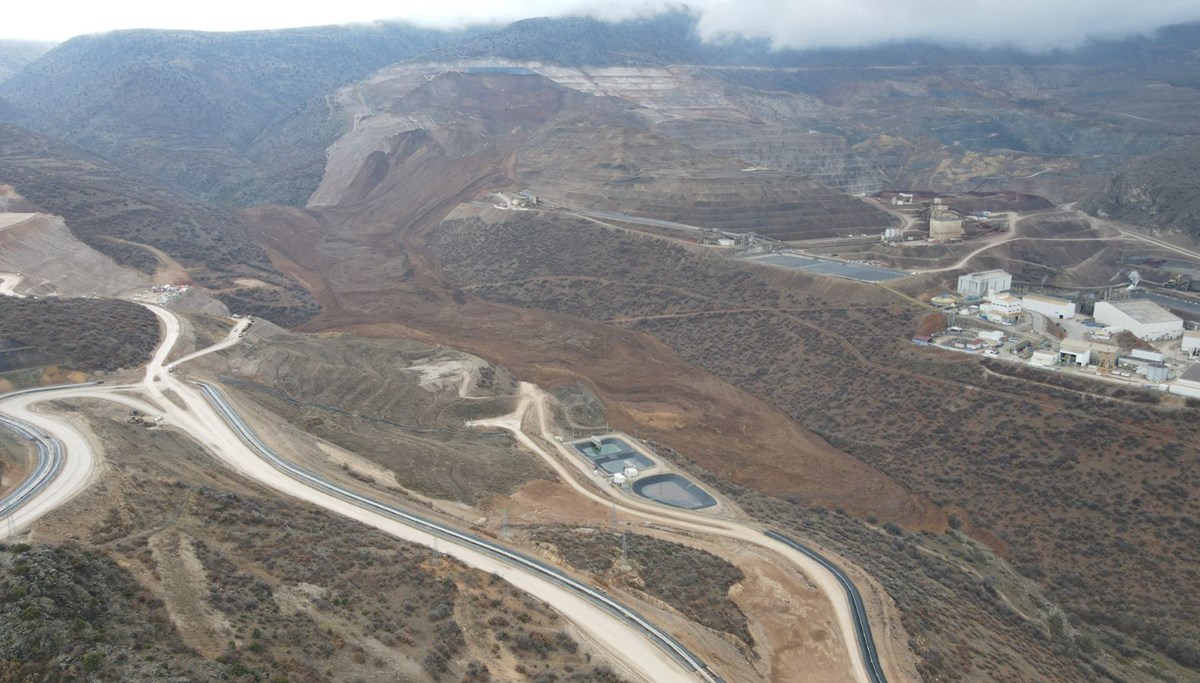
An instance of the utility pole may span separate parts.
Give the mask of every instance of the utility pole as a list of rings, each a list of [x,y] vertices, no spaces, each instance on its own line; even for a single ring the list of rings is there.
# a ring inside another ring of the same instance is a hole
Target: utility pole
[[[617,510],[614,502],[611,509],[611,518],[612,528],[614,533],[616,532],[618,525]]]

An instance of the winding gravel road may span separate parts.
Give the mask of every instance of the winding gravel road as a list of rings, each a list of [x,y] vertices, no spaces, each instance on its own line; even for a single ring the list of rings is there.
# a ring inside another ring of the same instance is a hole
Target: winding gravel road
[[[373,527],[400,539],[435,548],[474,568],[500,575],[518,588],[546,602],[570,620],[587,640],[604,651],[626,676],[653,682],[719,680],[672,638],[604,594],[538,562],[551,571],[533,567],[497,544],[421,518],[352,492],[290,464],[257,439],[225,399],[209,387],[182,382],[170,369],[237,343],[249,320],[240,320],[224,340],[167,365],[166,360],[180,335],[180,321],[174,314],[158,306],[143,304],[162,321],[164,336],[138,385],[79,385],[14,393],[0,397],[0,417],[16,431],[26,430],[39,445],[38,489],[12,508],[1,530],[16,533],[85,490],[94,478],[100,460],[85,436],[62,417],[34,410],[34,405],[54,400],[89,398],[116,402],[182,430],[229,468],[273,489]],[[607,486],[585,486],[588,473],[561,443],[555,443],[549,424],[545,392],[522,382],[520,403],[514,413],[472,424],[503,428],[548,463],[577,494],[606,505],[616,505],[629,517],[675,529],[734,539],[764,548],[802,570],[831,601],[856,678],[864,683],[882,683],[885,679],[871,640],[863,607],[847,577],[820,556],[762,526],[718,516],[673,509],[624,496]],[[532,415],[537,430],[532,437],[523,426]],[[58,472],[47,478],[48,467]]]
[[[22,282],[24,276],[14,273],[0,272],[0,295],[11,296],[18,298],[24,298],[24,296],[15,292],[15,288]]]
[[[536,453],[578,494],[606,506],[614,505],[630,518],[676,529],[734,539],[762,547],[797,567],[817,585],[833,607],[856,678],[864,683],[884,683],[886,679],[879,661],[857,590],[847,590],[848,578],[827,561],[811,551],[806,552],[796,543],[763,526],[699,512],[687,511],[637,499],[597,480],[598,487],[587,486],[579,480],[592,478],[581,460],[565,445],[555,439],[549,424],[546,394],[533,384],[520,383],[521,400],[513,413],[495,418],[473,421],[469,425],[505,429],[527,448]],[[531,412],[536,424],[536,440],[527,433],[524,426]],[[555,457],[551,449],[557,450],[560,457]]]
[[[247,445],[196,387],[178,380],[163,364],[179,337],[180,321],[170,312],[154,305],[146,305],[163,323],[165,335],[138,385],[82,385],[0,396],[0,414],[17,423],[22,430],[37,431],[58,441],[65,453],[58,474],[16,510],[0,526],[8,533],[18,532],[83,491],[93,480],[100,460],[87,438],[60,416],[33,410],[34,404],[63,399],[97,399],[116,402],[183,430],[228,467],[273,489],[373,527],[400,539],[435,548],[471,567],[502,576],[514,586],[543,601],[565,616],[586,640],[605,653],[623,676],[653,683],[660,682],[716,680],[709,672],[699,672],[659,646],[641,627],[599,605],[585,595],[541,573],[525,569],[477,547],[423,529],[288,475]],[[224,341],[180,359],[173,366],[237,343],[243,323],[234,328]]]

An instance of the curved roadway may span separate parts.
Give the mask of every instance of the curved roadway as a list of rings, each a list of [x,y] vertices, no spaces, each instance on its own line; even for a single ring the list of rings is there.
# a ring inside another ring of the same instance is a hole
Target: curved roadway
[[[651,681],[719,680],[699,659],[670,636],[601,591],[587,586],[546,564],[483,539],[357,494],[286,461],[260,441],[220,393],[207,385],[192,386],[178,380],[167,368],[236,344],[248,320],[240,321],[224,341],[186,356],[167,367],[165,360],[178,339],[181,327],[175,315],[157,306],[145,305],[164,323],[164,338],[147,367],[142,383],[129,385],[78,385],[19,392],[0,397],[1,421],[39,445],[36,488],[21,487],[0,503],[0,514],[8,514],[7,529],[20,530],[85,489],[94,476],[98,460],[86,438],[63,419],[31,410],[32,404],[65,398],[96,398],[120,403],[179,427],[232,469],[272,488],[409,541],[437,548],[474,568],[502,575],[512,584],[552,605],[629,672]],[[562,462],[578,462],[558,443],[561,459],[555,457],[521,428],[530,407],[534,408],[541,437],[552,444],[544,394],[531,385],[522,384],[522,401],[514,414],[474,423],[505,428],[552,467],[577,493],[606,505],[615,504],[630,516],[675,528],[736,539],[766,548],[800,568],[830,598],[858,680],[870,683],[885,681],[859,594],[845,574],[820,556],[791,539],[749,523],[663,507],[623,497],[605,497],[580,483]]]
[[[219,412],[201,390],[177,380],[164,364],[179,335],[179,320],[158,306],[146,305],[161,319],[166,332],[139,385],[77,385],[14,393],[0,397],[0,415],[8,426],[52,451],[48,460],[39,457],[39,479],[32,492],[23,486],[20,501],[10,494],[1,504],[10,512],[3,528],[15,533],[83,491],[94,477],[99,459],[86,438],[67,422],[55,416],[34,411],[33,404],[52,400],[90,398],[117,402],[182,429],[227,466],[269,487],[383,531],[398,538],[435,548],[473,568],[502,576],[516,587],[538,598],[569,618],[586,639],[605,652],[626,675],[652,682],[718,680],[694,654],[649,622],[602,592],[576,581],[560,571],[489,542],[374,501],[307,473],[307,477],[285,468],[251,446],[258,438],[230,427],[242,422],[222,399],[214,404],[225,413]],[[223,342],[185,357],[191,359],[234,344],[243,325],[238,325]],[[61,450],[53,455],[55,441]]]
[[[818,554],[775,532],[767,533],[766,527],[700,512],[687,511],[624,496],[611,486],[588,487],[578,480],[591,476],[580,459],[554,438],[548,423],[545,393],[533,385],[521,383],[521,402],[511,415],[475,421],[468,424],[506,429],[522,444],[537,454],[578,494],[606,506],[614,505],[629,517],[677,529],[734,539],[762,547],[799,568],[830,600],[857,679],[867,683],[884,683],[886,679],[879,661],[860,597],[850,581],[844,573]],[[532,408],[541,442],[533,440],[523,429],[525,418]],[[561,457],[556,457],[541,444],[553,445]],[[574,472],[564,462],[574,463]]]
[[[11,296],[18,298],[24,298],[23,295],[16,293],[15,288],[23,281],[23,276],[15,273],[0,272],[0,295]]]

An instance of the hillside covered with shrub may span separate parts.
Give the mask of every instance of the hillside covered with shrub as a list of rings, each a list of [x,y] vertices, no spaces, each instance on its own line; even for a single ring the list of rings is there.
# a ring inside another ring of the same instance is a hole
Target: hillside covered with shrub
[[[74,370],[89,371],[131,368],[148,361],[159,340],[159,325],[155,315],[143,307],[129,302],[113,300],[73,299],[68,300],[0,298],[0,371],[15,370],[38,365],[56,365]]]

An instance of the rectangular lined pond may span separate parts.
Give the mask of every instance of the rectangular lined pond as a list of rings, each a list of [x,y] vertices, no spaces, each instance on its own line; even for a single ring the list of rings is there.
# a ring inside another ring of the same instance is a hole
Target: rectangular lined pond
[[[746,260],[757,263],[784,267],[822,275],[826,275],[867,282],[882,282],[903,277],[906,273],[869,265],[814,257],[787,252],[749,257]]]
[[[570,444],[594,466],[602,469],[610,474],[620,473],[627,467],[631,466],[641,471],[654,467],[653,461],[635,450],[623,440],[615,437],[605,437],[601,439],[588,439],[574,442]]]

